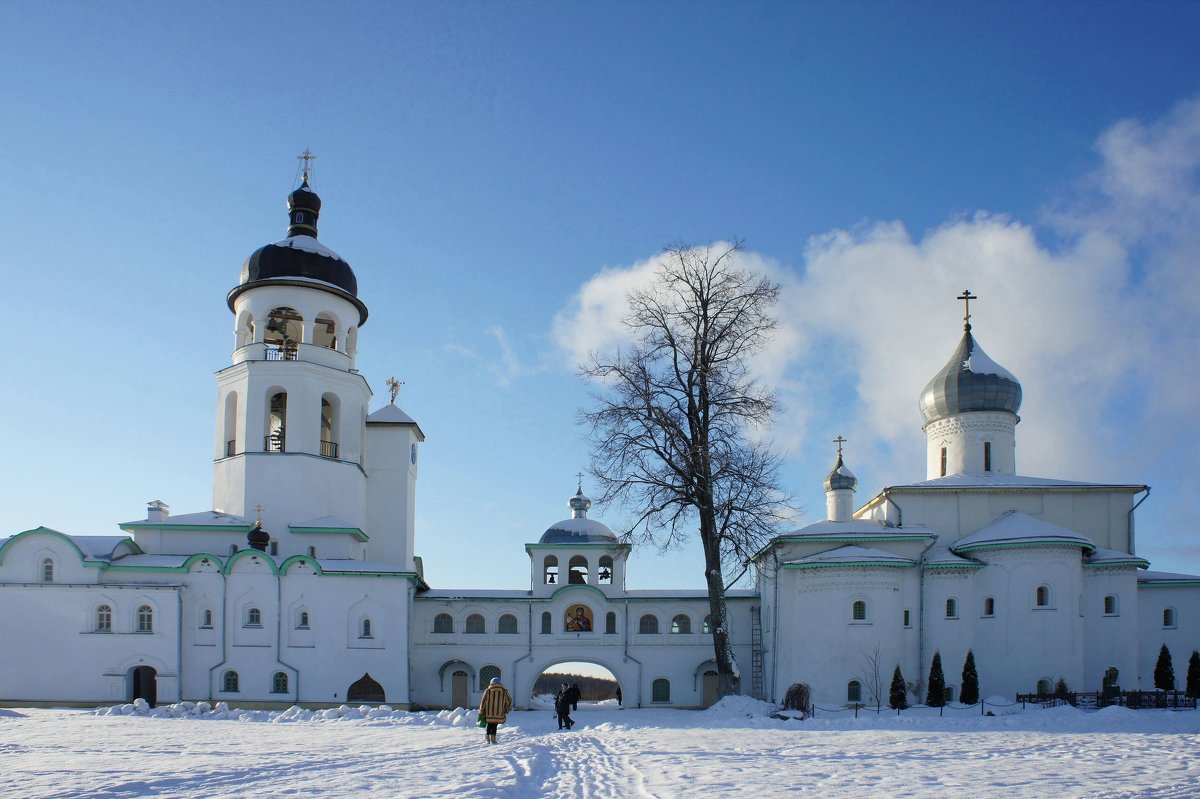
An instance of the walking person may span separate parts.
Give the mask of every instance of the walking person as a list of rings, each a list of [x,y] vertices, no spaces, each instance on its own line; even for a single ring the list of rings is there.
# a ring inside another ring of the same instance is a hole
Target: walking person
[[[478,712],[483,716],[486,724],[486,740],[488,744],[497,744],[497,726],[506,722],[507,714],[512,708],[512,698],[507,689],[502,685],[499,677],[493,677],[488,687],[484,692]]]
[[[569,690],[569,700],[571,704],[571,709],[577,712],[579,703],[581,696],[581,690],[576,682]]]
[[[565,682],[563,683],[559,691],[555,697],[555,709],[558,721],[558,730],[565,728],[570,730],[574,723],[570,716],[570,690]]]

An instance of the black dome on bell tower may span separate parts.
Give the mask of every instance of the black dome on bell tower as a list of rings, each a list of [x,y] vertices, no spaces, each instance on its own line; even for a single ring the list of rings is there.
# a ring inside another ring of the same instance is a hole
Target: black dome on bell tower
[[[357,297],[357,280],[349,263],[336,253],[317,240],[317,225],[322,201],[309,185],[307,174],[302,183],[287,196],[289,223],[285,239],[259,248],[246,259],[242,269],[239,285],[228,293],[227,302],[232,311],[236,297],[249,289],[268,284],[289,284],[310,286],[341,296],[355,305],[360,313],[360,325],[367,319],[367,308]]]

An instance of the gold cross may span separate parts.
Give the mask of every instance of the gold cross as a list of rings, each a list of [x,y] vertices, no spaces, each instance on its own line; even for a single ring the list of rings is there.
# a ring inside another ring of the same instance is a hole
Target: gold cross
[[[958,299],[963,300],[965,305],[964,310],[964,330],[971,331],[969,307],[970,300],[977,299],[979,298],[975,295],[971,295],[969,289],[964,289],[963,293],[957,297]]]
[[[404,381],[397,381],[394,377],[390,377],[385,384],[388,387],[390,395],[390,403],[394,405],[401,387],[404,383]]]
[[[308,147],[300,156],[296,157],[304,162],[303,169],[303,179],[306,183],[310,176],[310,170],[311,162],[317,157],[312,154],[310,149]]]
[[[838,451],[839,459],[842,455],[842,445],[849,441],[840,435],[833,441],[838,445]]]
[[[254,509],[257,513],[257,521],[259,525],[261,525],[262,519],[262,511],[265,509],[259,503]]]

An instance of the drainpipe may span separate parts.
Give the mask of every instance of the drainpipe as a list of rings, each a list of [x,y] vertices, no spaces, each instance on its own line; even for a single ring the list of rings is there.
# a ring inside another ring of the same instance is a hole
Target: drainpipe
[[[771,651],[772,657],[772,700],[779,695],[778,688],[777,659],[778,661],[779,585],[781,577],[781,572],[779,568],[777,552],[772,552],[772,558],[774,565],[774,576],[773,583],[772,634],[773,638]]]
[[[903,525],[902,509],[889,493],[887,496],[887,501],[895,507],[897,511],[897,527],[902,527]],[[886,513],[885,515],[885,523],[886,521]]]
[[[225,665],[227,657],[227,645],[226,641],[227,629],[227,578],[224,565],[222,565],[220,572],[222,583],[221,647],[221,661],[209,669],[208,698],[209,703],[213,701],[213,672],[217,669]]]
[[[277,662],[295,673],[295,681],[294,692],[296,704],[300,702],[300,670],[283,660],[282,639],[284,625],[286,620],[282,600],[282,586],[283,574],[277,574],[277,631],[276,652]],[[272,677],[272,688],[274,681]]]
[[[1150,486],[1143,486],[1144,495],[1131,509],[1128,513],[1128,534],[1129,552],[1131,555],[1136,554],[1135,549],[1134,511],[1149,497],[1150,491]]]
[[[635,707],[642,708],[641,696],[643,663],[629,655],[629,628],[631,624],[631,617],[629,611],[629,602],[627,598],[624,603],[626,611],[626,627],[623,644],[624,644],[624,657],[626,661],[630,661],[637,664],[637,679],[635,685],[635,695],[636,703]]]
[[[185,585],[181,585],[176,589],[177,601],[177,616],[178,620],[177,633],[177,701],[184,701],[182,688],[184,683],[183,664],[183,644],[182,640],[183,636],[183,601],[182,594],[185,589]]]

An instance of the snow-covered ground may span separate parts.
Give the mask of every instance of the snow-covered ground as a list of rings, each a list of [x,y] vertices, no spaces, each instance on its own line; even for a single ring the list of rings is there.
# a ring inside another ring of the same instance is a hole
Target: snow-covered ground
[[[893,715],[785,720],[770,718],[770,706],[737,697],[706,711],[620,710],[611,703],[580,706],[574,731],[558,732],[550,709],[512,713],[495,746],[486,746],[472,711],[409,713],[384,709],[270,712],[187,706],[152,711],[0,710],[0,798],[122,799],[126,797],[254,797],[490,797],[529,798],[754,797],[1006,797],[1200,797],[1200,712],[1107,710],[1086,712],[1067,707],[981,717],[978,710],[912,711],[900,718]]]

